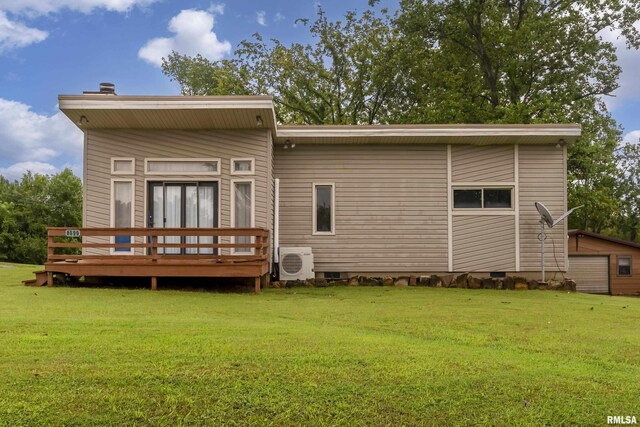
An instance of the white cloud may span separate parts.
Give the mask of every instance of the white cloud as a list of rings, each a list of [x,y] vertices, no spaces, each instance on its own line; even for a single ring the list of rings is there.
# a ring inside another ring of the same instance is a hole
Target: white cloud
[[[624,135],[623,139],[623,143],[634,144],[638,144],[640,141],[640,130],[634,130]]]
[[[67,9],[77,11],[84,13],[90,13],[96,9],[104,9],[108,11],[119,12],[126,12],[135,7],[145,7],[159,0],[0,0],[0,9],[14,13],[24,14],[30,16],[39,16],[57,12],[63,9]]]
[[[16,180],[20,180],[23,175],[29,171],[35,174],[40,174],[44,175],[49,174],[54,174],[60,171],[50,163],[27,161],[29,162],[20,162],[12,165],[6,168],[0,168],[0,175],[11,181]]]
[[[212,14],[216,14],[223,15],[224,13],[225,4],[223,3],[212,3],[208,9],[206,10]]]
[[[620,87],[613,93],[614,97],[605,97],[605,101],[609,110],[614,111],[624,106],[625,102],[637,100],[640,96],[640,81],[637,77],[640,66],[640,51],[633,49],[627,49],[625,45],[626,41],[619,30],[612,31],[610,30],[603,30],[600,34],[605,41],[609,41],[616,47],[618,59],[617,63],[623,70],[618,82]],[[640,31],[640,21],[635,23],[635,27]]]
[[[273,19],[274,22],[280,22],[284,20],[285,20],[285,15],[279,12],[276,12]]]
[[[89,14],[96,9],[102,9],[114,12],[127,12],[136,7],[145,7],[159,0],[0,0],[0,54],[9,50],[23,47],[40,42],[48,37],[48,32],[29,27],[20,22],[7,18],[7,12],[14,15],[19,15],[33,18],[58,12],[65,9]]]
[[[266,26],[266,12],[264,11],[260,11],[256,12],[256,20],[258,24],[262,26]]]
[[[43,41],[48,37],[48,33],[35,28],[31,28],[19,22],[9,20],[4,11],[0,10],[0,53],[13,49],[23,47]]]
[[[156,66],[161,66],[163,57],[167,57],[172,51],[191,56],[199,54],[211,60],[219,60],[231,52],[231,44],[227,41],[220,41],[213,31],[215,21],[213,13],[200,10],[188,9],[182,11],[170,20],[168,28],[175,36],[168,38],[156,38],[149,41],[139,50],[138,57]]]
[[[0,98],[0,157],[4,164],[10,165],[0,169],[0,174],[13,176],[17,174],[21,175],[25,167],[31,168],[32,172],[53,173],[58,169],[53,164],[82,165],[83,134],[63,113],[59,112],[50,116],[36,113],[32,111],[30,106],[22,103]],[[75,165],[74,170],[80,169]]]

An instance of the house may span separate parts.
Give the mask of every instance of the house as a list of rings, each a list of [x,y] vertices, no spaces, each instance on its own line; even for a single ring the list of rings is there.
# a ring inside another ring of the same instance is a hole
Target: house
[[[109,85],[99,92],[59,96],[60,110],[84,131],[84,205],[83,252],[76,260],[57,254],[46,267],[49,274],[141,275],[153,278],[166,275],[245,276],[263,279],[278,259],[279,249],[305,247],[313,253],[315,276],[333,278],[360,275],[410,275],[472,272],[498,276],[509,273],[539,278],[540,265],[539,216],[533,202],[541,201],[556,215],[567,208],[566,181],[567,146],[580,136],[580,125],[383,125],[361,126],[287,126],[277,124],[271,96],[194,97],[184,96],[117,96]],[[567,270],[566,225],[549,230],[546,257],[547,273]],[[70,230],[50,230],[50,242]],[[130,267],[133,262],[144,262],[142,267]]]
[[[567,275],[577,283],[577,290],[590,293],[599,293],[615,295],[640,295],[640,275],[637,270],[637,266],[640,266],[640,244],[607,236],[592,232],[581,230],[570,230],[569,235],[569,268]]]

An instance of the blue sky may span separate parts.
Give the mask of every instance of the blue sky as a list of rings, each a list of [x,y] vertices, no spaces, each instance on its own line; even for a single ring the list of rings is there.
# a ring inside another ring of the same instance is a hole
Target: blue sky
[[[82,163],[82,133],[57,110],[57,94],[78,94],[85,90],[97,90],[99,81],[114,82],[118,94],[179,94],[178,86],[161,73],[159,59],[174,49],[186,54],[201,53],[212,59],[230,56],[239,42],[258,32],[266,38],[276,38],[285,42],[308,41],[308,30],[293,23],[297,17],[314,18],[318,2],[313,0],[233,0],[225,3],[199,0],[0,0],[0,174],[10,178],[18,178],[26,169],[42,173],[54,173],[68,166],[81,175]],[[625,50],[623,40],[617,39],[615,33],[607,33],[602,36],[618,45],[618,54],[623,73],[615,98],[608,98],[607,102],[614,116],[623,127],[626,140],[637,142],[640,137],[640,79],[636,78],[640,65],[640,52]],[[321,3],[331,20],[339,18],[349,9],[365,10],[368,0],[329,1]],[[396,8],[398,0],[384,0],[381,5]]]

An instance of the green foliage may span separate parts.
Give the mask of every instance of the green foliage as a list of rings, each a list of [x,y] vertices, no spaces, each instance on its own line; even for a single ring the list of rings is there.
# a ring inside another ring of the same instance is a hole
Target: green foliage
[[[330,22],[320,8],[316,21],[309,25],[308,20],[298,20],[299,24],[308,25],[310,33],[317,40],[314,45],[297,43],[287,46],[276,39],[266,43],[259,34],[254,34],[253,39],[242,41],[234,59],[210,62],[200,56],[188,57],[174,53],[163,61],[163,73],[179,83],[183,94],[217,95],[254,94],[268,94],[274,97],[277,118],[280,122],[292,124],[353,124],[386,122],[391,98],[395,96],[399,82],[399,70],[395,62],[395,52],[397,48],[389,16],[383,10],[383,17],[378,17],[371,11],[366,11],[359,16],[353,12],[348,12],[343,21]]]
[[[617,81],[620,73],[614,46],[600,37],[599,32],[606,29],[620,29],[630,42],[630,47],[637,48],[638,30],[631,24],[640,18],[638,2],[599,1],[555,2],[525,0],[515,1],[437,1],[403,0],[396,20],[401,36],[401,62],[407,64],[408,82],[404,92],[408,114],[401,110],[394,121],[438,123],[456,122],[467,123],[581,123],[584,135],[568,150],[569,206],[585,205],[570,218],[570,226],[601,232],[615,226],[620,209],[619,188],[614,152],[620,140],[620,129],[607,110],[602,99],[618,87]]]
[[[198,54],[194,58],[174,52],[167,58],[163,58],[162,68],[165,75],[176,81],[180,84],[182,94],[191,96],[198,95],[247,95],[252,94],[247,84],[249,80],[248,70],[236,60],[223,60],[212,62]]]
[[[640,229],[640,145],[636,144],[625,144],[616,153],[619,166],[619,173],[618,177],[620,202],[621,206],[620,214],[617,219],[618,227],[615,231],[622,235],[622,237],[629,238],[634,241],[638,240]]]
[[[0,258],[7,261],[36,264],[44,262],[47,256],[46,231],[47,226],[59,226],[80,227],[82,222],[82,183],[78,177],[74,176],[70,168],[52,176],[34,175],[27,172],[20,181],[11,182],[0,176]]]
[[[640,300],[546,291],[484,291],[426,288],[344,288],[265,290],[261,295],[85,288],[28,288],[21,285],[35,267],[0,268],[0,426],[189,425],[342,425],[346,426],[383,425],[514,425],[601,425],[610,414],[635,414],[640,387],[640,334],[636,333],[640,317]]]
[[[315,22],[298,21],[307,26],[316,43],[285,45],[277,40],[266,42],[257,34],[249,41],[242,42],[233,59],[211,63],[200,57],[191,58],[173,54],[165,62],[164,73],[179,82],[184,94],[268,94],[274,97],[278,122],[290,124],[433,123],[581,123],[584,135],[568,149],[569,206],[586,205],[570,217],[570,226],[599,231],[609,231],[629,237],[629,226],[618,223],[622,216],[634,222],[622,196],[625,184],[621,182],[614,153],[620,142],[620,129],[602,100],[618,87],[619,68],[614,46],[601,37],[601,31],[616,30],[627,39],[627,47],[637,49],[640,43],[640,33],[634,25],[640,18],[640,0],[584,0],[571,2],[538,0],[402,0],[398,11],[392,18],[385,10],[375,13],[376,0],[370,0],[372,8],[359,15],[349,11],[343,20],[330,22],[320,9]]]

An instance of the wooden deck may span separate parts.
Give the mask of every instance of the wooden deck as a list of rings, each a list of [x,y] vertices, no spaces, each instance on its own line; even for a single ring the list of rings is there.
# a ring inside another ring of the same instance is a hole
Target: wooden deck
[[[253,278],[256,292],[260,292],[261,282],[268,282],[269,268],[269,230],[261,228],[113,228],[48,228],[48,258],[45,264],[46,284],[52,286],[54,274],[62,274],[74,277],[149,277],[152,290],[157,288],[157,277],[228,277]],[[114,243],[127,238],[131,236],[131,243]],[[237,240],[244,240],[250,243],[237,243]],[[70,250],[83,253],[69,254]]]

